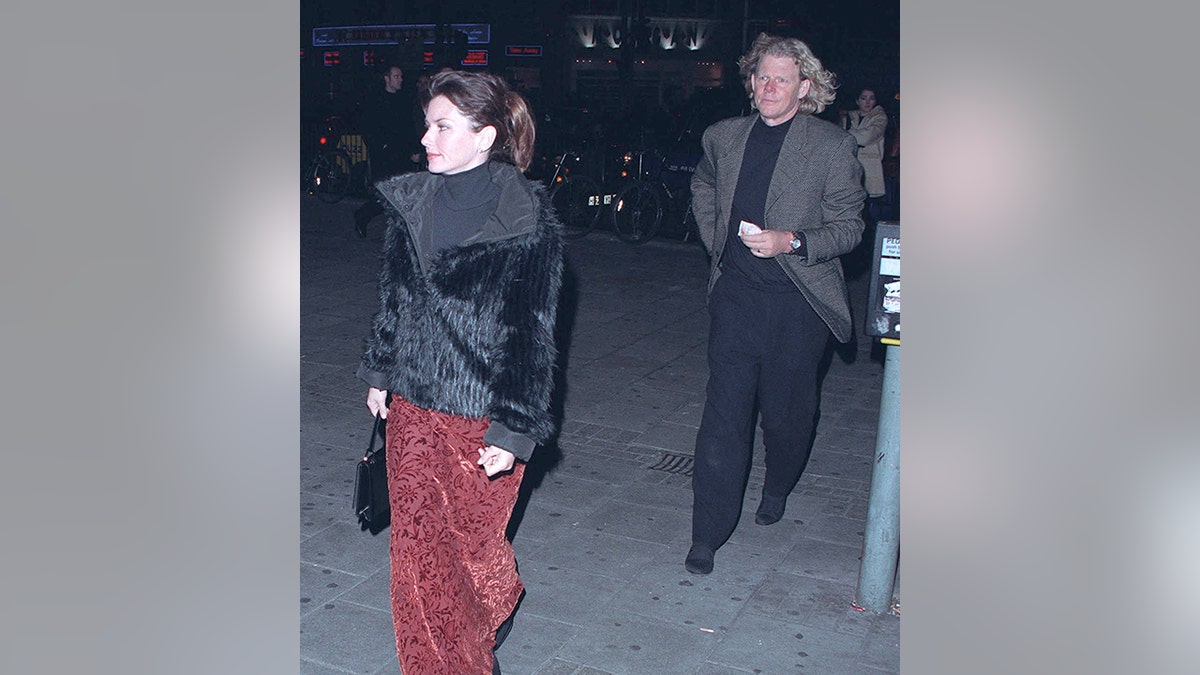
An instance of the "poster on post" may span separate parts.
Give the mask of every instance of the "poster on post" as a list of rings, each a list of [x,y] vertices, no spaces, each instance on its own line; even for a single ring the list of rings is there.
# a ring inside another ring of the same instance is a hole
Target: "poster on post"
[[[866,317],[865,333],[889,344],[899,344],[900,336],[900,226],[898,221],[879,221],[876,227],[870,289]]]

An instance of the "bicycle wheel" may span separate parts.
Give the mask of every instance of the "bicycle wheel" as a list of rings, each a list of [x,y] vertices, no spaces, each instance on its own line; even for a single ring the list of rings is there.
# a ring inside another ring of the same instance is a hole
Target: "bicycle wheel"
[[[583,175],[566,179],[555,185],[550,194],[551,202],[563,226],[564,236],[569,239],[575,239],[586,235],[595,227],[600,215],[603,196],[600,187],[596,181]]]
[[[611,214],[615,232],[622,241],[633,244],[641,244],[653,238],[657,233],[662,221],[663,213],[663,202],[658,190],[652,183],[644,180],[636,180],[622,187],[615,195]]]
[[[327,203],[335,203],[344,198],[349,188],[351,163],[348,155],[340,150],[330,150],[320,154],[314,161],[308,175],[308,191]]]

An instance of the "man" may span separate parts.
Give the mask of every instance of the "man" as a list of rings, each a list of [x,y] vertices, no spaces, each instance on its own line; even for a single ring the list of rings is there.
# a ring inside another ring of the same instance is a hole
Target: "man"
[[[781,520],[788,496],[805,468],[811,448],[818,401],[818,369],[831,335],[846,343],[852,335],[849,301],[839,258],[859,244],[864,227],[861,212],[865,195],[854,137],[834,124],[812,117],[834,99],[834,74],[824,69],[803,41],[763,33],[738,63],[757,115],[724,120],[709,127],[703,135],[703,156],[692,179],[693,210],[702,240],[710,254],[709,307],[710,314],[709,375],[704,410],[695,448],[692,545],[684,564],[689,573],[710,574],[716,550],[730,537],[738,521],[751,458],[755,404],[759,408],[765,448],[766,478],[755,521],[766,526]]]
[[[372,181],[378,181],[416,168],[411,156],[417,149],[421,134],[415,123],[415,103],[413,97],[403,90],[403,69],[393,64],[385,69],[382,77],[384,90],[374,92],[364,99],[360,108],[360,127],[371,164]],[[375,217],[383,213],[383,207],[372,197],[354,212],[355,230],[359,237],[366,238],[366,224]]]

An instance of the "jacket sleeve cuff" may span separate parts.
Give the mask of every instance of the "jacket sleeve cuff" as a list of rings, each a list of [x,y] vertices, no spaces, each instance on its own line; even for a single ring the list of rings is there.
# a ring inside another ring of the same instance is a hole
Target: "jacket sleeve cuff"
[[[800,241],[800,246],[792,252],[799,260],[807,261],[808,257],[808,249],[806,236],[803,231],[797,231],[792,234]]]
[[[356,374],[357,378],[368,384],[369,386],[386,391],[389,387],[385,377],[382,373],[367,368],[365,364],[360,364]]]
[[[497,421],[492,421],[483,438],[485,445],[494,445],[513,453],[516,458],[522,462],[528,462],[536,446],[535,442],[529,437],[514,431]]]

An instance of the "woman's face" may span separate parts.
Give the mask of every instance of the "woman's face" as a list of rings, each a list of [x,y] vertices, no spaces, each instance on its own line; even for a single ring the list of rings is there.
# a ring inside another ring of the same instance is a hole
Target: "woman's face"
[[[428,169],[431,173],[452,175],[472,169],[486,162],[495,133],[493,127],[484,127],[477,131],[472,128],[472,120],[466,116],[446,97],[440,95],[433,98],[428,104],[425,117],[426,131],[420,140],[427,153]]]
[[[863,90],[857,98],[857,104],[860,111],[864,113],[868,112],[876,106],[876,98],[875,93],[871,90]]]

